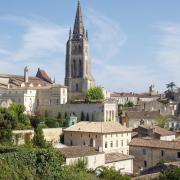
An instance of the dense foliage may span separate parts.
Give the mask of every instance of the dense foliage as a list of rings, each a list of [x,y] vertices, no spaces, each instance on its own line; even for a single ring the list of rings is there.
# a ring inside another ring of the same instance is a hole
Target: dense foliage
[[[94,88],[90,88],[87,93],[86,98],[87,101],[93,101],[104,100],[104,95],[102,89],[103,88],[97,87],[92,87]]]
[[[159,116],[156,120],[157,127],[158,126],[162,128],[166,128],[169,120],[168,119],[167,117],[163,116]]]
[[[13,104],[8,108],[0,108],[0,143],[4,143],[11,142],[12,134],[12,130],[21,129],[27,129],[31,128],[30,120],[28,116],[24,113],[25,111],[25,107],[22,105]]]
[[[99,175],[99,178],[102,180],[128,180],[132,179],[130,177],[121,175],[120,172],[116,171],[114,168],[102,167],[98,167],[100,168],[96,168],[98,169],[96,170]]]
[[[81,180],[88,179],[89,175],[83,170],[78,169],[70,166],[62,166],[63,162],[63,155],[58,151],[51,149],[16,149],[14,148],[10,153],[8,148],[8,150],[4,149],[4,152],[1,151],[0,156],[0,179],[16,180],[35,179],[50,180],[54,179],[71,180],[77,180],[75,179]]]
[[[169,169],[163,173],[161,174],[159,179],[162,180],[180,180],[180,168],[176,168],[172,169]]]

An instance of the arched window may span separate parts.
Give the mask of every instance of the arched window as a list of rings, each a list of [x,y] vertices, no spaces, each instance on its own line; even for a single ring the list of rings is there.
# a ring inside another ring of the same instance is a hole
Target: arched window
[[[78,84],[76,84],[76,90],[78,93],[79,89]]]
[[[79,77],[83,76],[82,75],[82,62],[80,58],[79,60]]]

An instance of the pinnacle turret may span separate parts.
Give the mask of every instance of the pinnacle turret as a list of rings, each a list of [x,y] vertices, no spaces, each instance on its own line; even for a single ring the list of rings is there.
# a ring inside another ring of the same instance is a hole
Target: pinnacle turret
[[[76,14],[74,26],[73,32],[73,36],[75,37],[79,37],[83,36],[84,32],[83,19],[82,12],[81,8],[80,1],[78,0],[78,2]]]

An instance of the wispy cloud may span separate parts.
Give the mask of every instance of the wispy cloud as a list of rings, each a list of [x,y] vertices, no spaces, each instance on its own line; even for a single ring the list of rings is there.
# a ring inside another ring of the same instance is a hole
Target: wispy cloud
[[[160,44],[159,48],[157,52],[157,61],[159,66],[164,69],[171,79],[171,81],[176,81],[179,85],[180,83],[180,81],[178,77],[180,76],[180,70],[179,72],[180,62],[180,24],[172,23],[162,23],[157,26],[159,29],[161,33],[160,37],[159,38],[159,44]]]
[[[18,73],[22,72],[25,65],[29,65],[33,72],[34,73],[39,66],[48,70],[53,73],[51,75],[60,77],[59,70],[63,71],[64,69],[65,49],[66,38],[68,34],[68,30],[66,26],[61,26],[50,22],[44,19],[40,18],[34,18],[30,19],[22,17],[16,16],[4,16],[0,17],[0,21],[4,21],[13,23],[17,26],[19,26],[19,29],[23,29],[23,33],[20,36],[20,45],[15,48],[11,51],[4,49],[0,49],[0,54],[5,56],[1,58],[0,65],[4,62],[10,66],[6,65],[6,71],[11,71],[11,64],[16,63],[15,69],[16,69]],[[15,37],[12,41],[18,41]],[[57,66],[57,62],[59,62],[59,67]],[[52,71],[51,68],[52,66],[54,66]],[[57,56],[59,58],[57,61]],[[56,66],[53,65],[56,64]],[[4,71],[4,69],[1,70]]]

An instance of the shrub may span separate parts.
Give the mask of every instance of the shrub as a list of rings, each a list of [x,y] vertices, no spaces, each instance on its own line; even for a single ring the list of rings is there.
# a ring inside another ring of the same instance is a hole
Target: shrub
[[[104,100],[104,95],[102,89],[103,88],[97,87],[92,87],[94,88],[90,88],[87,93],[86,98],[87,101],[93,101],[100,100]]]

